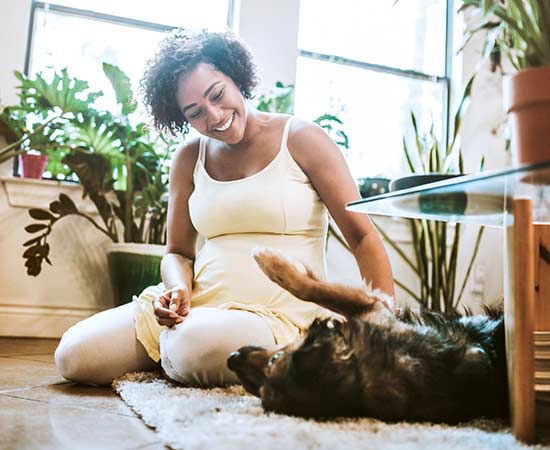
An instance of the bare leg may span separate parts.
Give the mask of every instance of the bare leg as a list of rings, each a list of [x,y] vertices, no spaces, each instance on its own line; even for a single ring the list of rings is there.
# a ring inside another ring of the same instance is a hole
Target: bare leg
[[[231,353],[246,345],[273,346],[275,341],[271,330],[262,318],[248,311],[219,309],[214,307],[198,307],[191,310],[186,319],[175,327],[164,330],[160,336],[160,346],[162,367],[170,378],[189,385],[210,386],[237,383],[239,378],[227,367],[227,359]]]
[[[62,376],[72,381],[95,385],[101,385],[110,384],[113,379],[128,372],[151,370],[160,367],[147,354],[143,347],[136,338],[134,323],[134,311],[135,305],[133,302],[98,313],[76,324],[65,332],[55,353],[55,363]]]

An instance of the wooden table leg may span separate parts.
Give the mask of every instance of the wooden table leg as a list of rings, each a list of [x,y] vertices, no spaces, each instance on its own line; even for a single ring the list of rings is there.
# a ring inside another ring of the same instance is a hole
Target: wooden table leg
[[[535,313],[535,330],[543,332],[550,332],[550,225],[544,224],[539,224],[534,226],[535,234],[534,248],[535,254],[535,302],[536,306]]]
[[[534,353],[533,336],[535,320],[535,310],[534,285],[535,281],[534,252],[534,227],[532,223],[532,208],[531,201],[527,199],[516,199],[513,206],[514,216],[514,226],[512,231],[508,230],[508,238],[512,238],[508,240],[507,261],[509,289],[505,289],[505,307],[507,330],[507,351],[511,415],[513,432],[517,439],[526,443],[533,443],[535,435],[535,403],[534,380]]]

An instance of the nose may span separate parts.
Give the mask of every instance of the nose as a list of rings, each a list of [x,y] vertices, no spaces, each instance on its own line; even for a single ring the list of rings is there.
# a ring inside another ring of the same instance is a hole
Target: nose
[[[220,125],[220,123],[223,119],[224,113],[221,108],[215,105],[210,105],[208,109],[209,119],[210,117],[210,123],[214,126]]]
[[[239,351],[233,351],[229,356],[227,361],[227,365],[229,369],[234,370],[237,368],[241,355]]]

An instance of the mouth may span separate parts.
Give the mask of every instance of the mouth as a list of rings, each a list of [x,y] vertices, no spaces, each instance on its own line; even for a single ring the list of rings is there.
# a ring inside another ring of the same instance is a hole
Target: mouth
[[[232,353],[227,360],[227,367],[236,374],[246,390],[256,396],[259,396],[259,392],[264,382],[265,378],[264,370],[267,361],[262,354],[262,349],[250,347],[248,347]],[[251,359],[251,353],[255,353],[254,354]]]
[[[230,117],[224,121],[219,127],[213,128],[213,131],[215,131],[219,133],[222,133],[226,131],[231,127],[234,117],[235,113],[234,112],[229,116]]]

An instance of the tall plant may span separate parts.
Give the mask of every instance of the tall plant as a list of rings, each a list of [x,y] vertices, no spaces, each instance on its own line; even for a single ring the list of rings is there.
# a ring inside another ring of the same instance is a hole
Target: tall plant
[[[457,223],[452,228],[445,222],[420,219],[409,219],[414,254],[412,260],[400,246],[387,235],[383,228],[379,227],[381,235],[413,271],[420,281],[420,288],[418,293],[398,280],[394,282],[404,290],[423,307],[436,311],[455,311],[460,303],[478,251],[484,228],[479,229],[472,254],[463,280],[457,294],[457,265],[461,232],[461,224]],[[473,81],[473,77],[466,86],[461,102],[454,118],[454,130],[449,145],[442,145],[436,136],[433,124],[426,134],[420,131],[414,113],[411,113],[411,121],[414,133],[414,150],[409,147],[403,136],[403,150],[410,172],[417,174],[438,173],[463,174],[463,161],[461,149],[457,143],[457,139],[463,113],[469,101]],[[483,157],[479,168],[483,169]],[[447,242],[451,241],[450,248]]]

